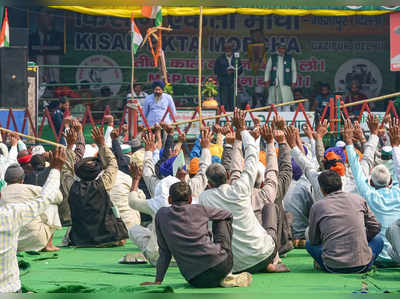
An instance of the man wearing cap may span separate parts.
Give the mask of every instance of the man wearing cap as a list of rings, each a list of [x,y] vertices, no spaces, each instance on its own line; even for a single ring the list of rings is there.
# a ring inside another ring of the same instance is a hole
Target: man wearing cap
[[[218,57],[215,63],[214,71],[218,78],[219,88],[219,97],[220,105],[224,105],[226,111],[233,111],[234,97],[234,87],[235,71],[236,63],[238,66],[238,77],[242,72],[242,65],[240,59],[233,57],[233,46],[230,42],[224,45],[224,51],[225,53]]]
[[[169,107],[173,115],[176,115],[176,108],[173,99],[170,95],[163,92],[165,84],[161,81],[154,81],[152,85],[153,94],[147,96],[144,104],[143,111],[146,118],[150,126],[152,126],[156,123],[161,123],[163,117]],[[164,120],[165,123],[172,123],[172,118],[168,112]]]
[[[285,43],[280,43],[278,47],[278,53],[274,54],[269,57],[265,71],[264,84],[269,89],[268,104],[278,104],[293,101],[293,96],[292,89],[295,88],[297,79],[297,73],[296,62],[294,58],[286,53],[287,49]],[[290,106],[284,106],[277,111],[290,111]]]

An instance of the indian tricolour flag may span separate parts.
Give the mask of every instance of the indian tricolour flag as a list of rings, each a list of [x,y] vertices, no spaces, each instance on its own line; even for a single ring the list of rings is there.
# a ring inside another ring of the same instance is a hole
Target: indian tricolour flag
[[[155,26],[161,26],[162,24],[162,13],[161,6],[143,6],[142,9],[142,15],[146,17],[151,19],[155,19]]]
[[[143,40],[143,38],[141,34],[134,21],[134,16],[132,12],[131,19],[131,31],[132,49],[133,53],[136,54],[137,50],[140,46]]]
[[[1,29],[0,36],[0,47],[9,47],[10,45],[10,44],[9,25],[7,12],[7,8],[5,8],[5,13],[4,18]]]

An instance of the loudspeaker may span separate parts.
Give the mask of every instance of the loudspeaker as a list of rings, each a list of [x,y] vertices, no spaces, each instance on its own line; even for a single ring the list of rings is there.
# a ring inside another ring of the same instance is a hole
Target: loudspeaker
[[[0,50],[0,108],[25,108],[27,103],[27,91],[28,87],[27,78],[27,55],[28,51],[27,47],[2,47]]]

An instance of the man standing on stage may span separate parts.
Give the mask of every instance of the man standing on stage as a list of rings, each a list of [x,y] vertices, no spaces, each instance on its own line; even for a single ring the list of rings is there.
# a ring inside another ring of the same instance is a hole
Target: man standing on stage
[[[152,85],[153,94],[149,95],[146,97],[143,109],[144,114],[150,126],[152,126],[156,123],[160,123],[165,113],[169,107],[173,115],[176,115],[176,108],[174,102],[172,98],[169,94],[163,92],[165,84],[161,81],[154,81]],[[168,113],[164,120],[165,123],[171,123],[172,119]]]
[[[278,104],[288,102],[293,100],[293,95],[292,90],[296,85],[297,75],[296,62],[294,58],[286,53],[286,44],[280,43],[278,47],[278,53],[270,56],[268,60],[265,72],[265,87],[269,88],[269,92],[268,101],[269,104]],[[284,106],[278,111],[290,111],[290,106]]]
[[[242,72],[242,66],[239,58],[235,58],[232,51],[233,47],[232,44],[229,43],[224,45],[224,49],[225,53],[217,58],[215,65],[214,71],[218,78],[219,88],[219,101],[220,105],[224,105],[226,111],[233,111],[234,95],[234,90],[235,70],[236,64],[238,69],[238,77]]]

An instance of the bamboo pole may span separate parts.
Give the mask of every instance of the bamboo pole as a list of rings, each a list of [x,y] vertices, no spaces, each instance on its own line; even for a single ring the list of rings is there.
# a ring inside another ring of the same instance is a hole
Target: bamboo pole
[[[134,81],[134,50],[133,41],[131,41],[131,62],[132,66],[131,69],[131,80],[130,84],[131,94],[131,98],[133,101],[134,87],[133,89]],[[134,19],[133,11],[131,17],[133,21],[133,17]],[[135,33],[133,32],[131,32],[131,35]]]
[[[5,132],[18,135],[18,136],[26,138],[32,140],[39,141],[39,142],[58,147],[66,148],[64,145],[57,143],[44,139],[41,138],[28,135],[14,131],[4,128],[0,127],[0,130]]]
[[[400,92],[396,92],[396,93],[389,94],[382,96],[377,97],[364,100],[358,101],[351,103],[343,105],[340,106],[340,108],[356,106],[364,103],[368,103],[382,100],[394,97],[400,96]]]
[[[203,17],[203,8],[204,7],[200,6],[199,23],[199,28],[198,49],[198,93],[199,121],[200,121],[199,125],[201,128],[202,122],[202,99],[201,101],[202,96],[201,92],[202,76],[202,37]]]
[[[300,100],[292,101],[274,105],[275,108],[283,106],[296,104],[306,102],[309,100],[307,99],[302,99]],[[233,112],[228,112],[230,113],[221,114],[212,116],[204,117],[201,120],[209,120],[214,119],[221,118],[234,115],[233,114]],[[174,126],[183,125],[181,124],[191,123],[195,122],[200,121],[200,118],[196,118],[196,119],[187,120],[183,121],[179,121],[174,123],[169,124],[169,125]],[[262,111],[270,109],[273,106],[272,105],[266,106],[245,110],[247,112],[253,112]]]

